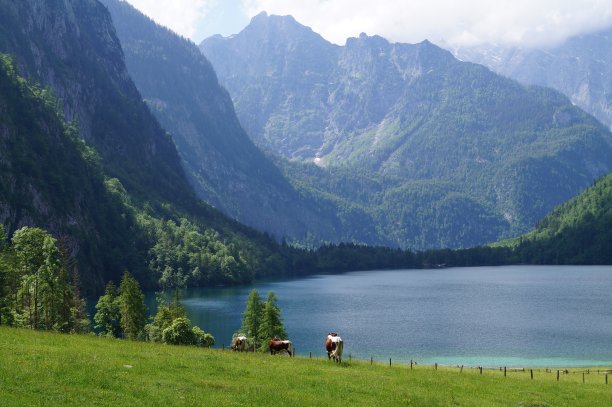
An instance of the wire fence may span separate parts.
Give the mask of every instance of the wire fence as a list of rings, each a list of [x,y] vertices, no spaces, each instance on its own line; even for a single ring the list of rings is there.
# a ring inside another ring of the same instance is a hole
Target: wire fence
[[[603,383],[608,385],[609,381],[609,375],[612,375],[612,368],[602,368],[598,369],[588,368],[567,368],[561,369],[547,368],[512,367],[502,366],[495,367],[487,366],[443,365],[436,363],[432,365],[421,365],[415,360],[411,359],[409,365],[406,361],[400,362],[393,362],[392,358],[388,358],[388,367],[400,367],[411,370],[420,369],[427,369],[451,371],[455,370],[459,373],[470,372],[474,372],[480,375],[490,374],[493,372],[498,376],[503,375],[503,377],[529,375],[530,380],[535,380],[538,378],[555,379],[559,382],[565,377],[571,377],[572,381],[576,381],[576,377],[584,383]],[[350,352],[344,359],[342,363],[350,363],[354,361],[361,363],[365,363],[369,362],[370,365],[378,365],[387,364],[386,360],[375,359],[372,355],[369,360],[361,358],[354,358]],[[318,360],[327,359],[325,356],[315,355],[311,352],[306,355],[300,355],[301,358],[315,359]],[[294,357],[298,354],[295,346],[290,356]],[[253,347],[252,349],[246,349],[247,352],[254,352],[257,350]],[[232,349],[223,345],[221,350]]]

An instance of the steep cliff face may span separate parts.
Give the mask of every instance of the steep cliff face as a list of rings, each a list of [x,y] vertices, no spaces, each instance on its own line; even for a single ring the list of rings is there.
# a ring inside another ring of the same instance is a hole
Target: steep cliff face
[[[16,74],[12,61],[8,56],[0,53],[0,221],[10,232],[24,226],[39,226],[51,231],[78,261],[81,274],[88,277],[83,280],[86,292],[91,292],[109,279],[117,279],[122,266],[138,273],[143,267],[136,264],[130,221],[126,218],[120,203],[115,201],[107,191],[96,153],[79,139],[75,128],[64,121],[57,109],[57,101],[50,92],[31,82],[26,81]]]
[[[185,171],[199,196],[232,217],[242,222],[280,238],[285,237],[289,240],[303,240],[309,233],[317,235],[319,241],[351,240],[350,236],[343,234],[344,223],[338,218],[331,202],[317,202],[306,195],[298,193],[273,163],[254,145],[238,122],[230,96],[219,84],[212,66],[194,44],[155,23],[125,2],[114,0],[101,0],[109,9],[122,45],[128,70],[148,106],[164,128],[170,132],[182,159]],[[248,69],[250,65],[246,60],[244,66]]]
[[[183,175],[178,156],[172,142],[141,101],[141,97],[129,76],[123,61],[123,54],[108,12],[97,0],[26,0],[20,1],[0,0],[0,51],[10,55],[15,59],[20,73],[50,88],[61,101],[63,110],[67,119],[78,123],[80,135],[102,155],[105,169],[109,175],[120,178],[129,190],[154,191],[167,198],[185,195],[189,189]]]

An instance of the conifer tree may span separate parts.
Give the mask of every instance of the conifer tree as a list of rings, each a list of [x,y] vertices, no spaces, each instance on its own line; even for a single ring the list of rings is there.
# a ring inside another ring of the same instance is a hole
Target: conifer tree
[[[144,328],[146,320],[145,314],[146,310],[144,302],[144,295],[138,283],[130,273],[126,271],[123,276],[120,286],[120,293],[119,300],[121,317],[120,322],[121,327],[126,338],[134,340],[144,337]]]
[[[253,289],[247,298],[245,310],[243,314],[242,327],[240,328],[240,332],[246,335],[250,339],[254,341],[258,341],[261,321],[262,305],[257,289]]]
[[[269,291],[268,293],[266,302],[263,304],[263,308],[260,328],[259,333],[259,339],[262,348],[265,348],[270,339],[277,337],[281,339],[287,339],[287,335],[281,317],[281,311],[277,304],[277,297],[273,291]]]

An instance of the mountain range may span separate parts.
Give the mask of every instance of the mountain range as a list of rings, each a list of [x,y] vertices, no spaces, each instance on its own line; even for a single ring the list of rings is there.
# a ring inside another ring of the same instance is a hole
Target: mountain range
[[[590,113],[606,125],[612,128],[612,27],[603,30],[571,37],[560,44],[538,48],[525,48],[488,44],[472,47],[456,47],[451,50],[460,59],[485,65],[494,71],[523,83],[551,87],[568,96],[573,103]]]
[[[467,247],[525,233],[551,209],[580,192],[595,179],[612,170],[612,136],[609,130],[557,92],[547,88],[526,86],[495,74],[483,66],[457,60],[451,53],[426,41],[419,44],[392,44],[380,36],[349,38],[344,46],[333,45],[289,16],[270,16],[262,12],[243,31],[230,37],[212,36],[199,46],[213,65],[221,83],[231,94],[238,118],[255,144],[273,156],[293,185],[303,193],[335,201],[340,209],[353,205],[369,215],[375,227],[374,239],[385,237],[398,246],[412,248]],[[356,222],[353,227],[371,231],[371,224]],[[357,235],[360,242],[371,243],[370,239]]]
[[[10,235],[24,225],[48,229],[78,265],[86,294],[100,292],[108,280],[117,280],[127,268],[147,288],[249,283],[257,277],[326,271],[427,266],[440,263],[466,265],[517,262],[609,262],[610,176],[542,220],[549,206],[563,202],[610,169],[610,131],[555,91],[538,87],[526,87],[475,64],[461,62],[433,44],[392,44],[379,37],[360,36],[343,47],[332,45],[290,17],[257,16],[243,34],[227,39],[212,37],[207,44],[220,53],[227,42],[237,40],[246,48],[220,60],[232,69],[234,56],[251,53],[243,65],[251,76],[218,76],[194,44],[153,23],[124,2],[88,0],[0,0],[0,222]],[[529,235],[500,244],[504,247],[416,253],[391,248],[465,247],[516,235],[532,221],[540,224]],[[310,248],[325,242],[351,242],[307,251],[277,241],[233,219]],[[262,123],[245,121],[240,111],[259,99]],[[319,135],[320,117],[337,126]],[[249,89],[248,97],[237,99],[236,82]],[[262,139],[249,134],[264,123]],[[391,247],[364,247],[360,243],[380,244]],[[230,94],[221,86],[227,80]],[[249,35],[257,44],[251,49]]]

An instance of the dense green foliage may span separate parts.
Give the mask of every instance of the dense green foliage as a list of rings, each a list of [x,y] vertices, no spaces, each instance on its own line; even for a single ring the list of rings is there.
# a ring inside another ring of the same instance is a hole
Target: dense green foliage
[[[520,255],[520,260],[532,263],[543,264],[612,264],[612,173],[596,181],[594,185],[573,199],[558,207],[537,224],[535,229],[520,238],[501,243],[500,245],[513,247]]]
[[[261,321],[259,335],[262,345],[267,351],[267,345],[270,340],[274,338],[287,339],[288,335],[284,328],[281,316],[281,311],[277,303],[277,298],[274,292],[268,291],[266,302],[263,305],[261,315]]]
[[[363,35],[347,40],[345,46],[335,46],[291,18],[260,14],[238,35],[225,38],[215,35],[200,45],[232,96],[239,117],[249,135],[262,148],[278,156],[277,162],[297,189],[321,203],[332,202],[329,208],[345,223],[337,230],[339,239],[372,244],[390,244],[416,249],[475,246],[527,232],[548,212],[612,170],[612,133],[593,118],[574,106],[563,95],[549,89],[524,86],[497,75],[481,66],[456,60],[451,54],[426,41],[417,45],[392,44],[380,37]]]
[[[96,312],[94,316],[95,327],[102,336],[115,337],[120,337],[121,333],[121,328],[120,324],[121,316],[121,310],[119,300],[119,294],[117,288],[114,283],[111,281],[107,283],[104,295],[100,296],[98,301],[95,306]]]
[[[261,322],[261,317],[263,306],[257,289],[253,289],[249,294],[246,301],[245,310],[243,314],[242,325],[237,335],[244,335],[252,341],[257,341],[259,337]]]
[[[138,283],[131,274],[125,272],[121,280],[119,288],[119,295],[118,300],[120,315],[120,325],[124,336],[128,339],[140,339],[144,337],[144,329],[146,321],[146,307],[144,303],[144,295]]]
[[[0,280],[1,284],[0,311],[0,324],[35,329],[79,333],[88,331],[89,323],[84,313],[85,302],[80,296],[76,271],[70,269],[75,266],[68,257],[64,247],[61,251],[56,239],[42,229],[25,227],[16,231],[9,242],[2,226],[0,229]]]
[[[158,295],[157,300],[157,312],[150,323],[145,326],[147,340],[154,342],[158,342],[177,345],[191,345],[205,347],[210,347],[214,345],[214,337],[197,326],[191,326],[191,322],[187,317],[184,307],[180,302],[179,292],[176,288],[173,302],[168,302],[162,294]]]
[[[501,371],[485,370],[481,376],[476,369],[464,369],[462,374],[458,369],[420,365],[411,370],[407,366],[355,361],[337,365],[320,358],[282,358],[256,353],[243,353],[107,339],[80,335],[59,335],[0,327],[0,348],[3,352],[0,367],[0,398],[5,406],[42,405],[80,406],[87,404],[107,406],[130,405],[188,405],[225,406],[238,405],[261,406],[397,406],[401,405],[436,406],[609,406],[611,385],[605,386],[603,374],[585,374],[586,383],[582,383],[580,374],[561,375],[561,381],[557,382],[554,373],[545,373],[543,369],[534,370],[534,381],[528,373],[509,373],[506,378]]]
[[[234,334],[234,337],[241,335],[247,336],[247,349],[257,348],[261,351],[267,351],[269,341],[274,338],[287,339],[288,337],[282,321],[280,308],[278,307],[276,295],[273,291],[268,292],[266,301],[262,302],[257,289],[253,289],[249,294],[247,298],[243,315],[242,325],[239,331]]]

